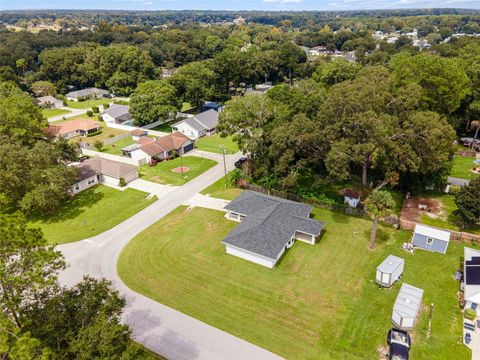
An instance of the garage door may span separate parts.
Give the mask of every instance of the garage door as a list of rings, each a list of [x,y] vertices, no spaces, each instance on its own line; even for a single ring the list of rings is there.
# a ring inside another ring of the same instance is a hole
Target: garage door
[[[189,151],[193,149],[193,143],[192,143],[188,145],[183,148],[184,152],[184,153]]]

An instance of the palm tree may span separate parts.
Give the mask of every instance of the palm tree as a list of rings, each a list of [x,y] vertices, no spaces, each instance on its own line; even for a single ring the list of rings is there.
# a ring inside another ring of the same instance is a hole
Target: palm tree
[[[373,227],[370,242],[369,248],[374,250],[377,231],[378,223],[379,218],[387,216],[391,211],[394,205],[394,200],[389,192],[376,190],[365,200],[364,209],[367,214],[373,218]]]

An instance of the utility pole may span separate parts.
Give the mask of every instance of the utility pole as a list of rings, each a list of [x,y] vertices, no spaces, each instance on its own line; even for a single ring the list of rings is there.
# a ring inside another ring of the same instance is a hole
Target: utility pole
[[[227,177],[226,160],[226,149],[224,145],[222,143],[220,146],[223,151],[222,150],[223,158],[224,170],[225,184],[225,188],[227,188]]]
[[[183,167],[183,159],[182,152],[183,154],[183,149],[180,149],[180,154],[181,170],[181,175],[184,180]]]
[[[472,142],[470,146],[471,150],[473,148],[474,150],[476,143],[476,142],[479,132],[480,128],[480,124],[479,124],[476,129],[474,137]]]

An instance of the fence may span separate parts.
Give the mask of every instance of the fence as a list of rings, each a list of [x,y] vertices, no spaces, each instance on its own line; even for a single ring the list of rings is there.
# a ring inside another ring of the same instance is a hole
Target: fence
[[[138,127],[126,125],[123,125],[114,123],[106,122],[106,126],[109,127],[113,128],[130,132],[136,129],[146,130],[149,135],[151,135],[161,137],[168,135],[168,133]]]
[[[437,229],[450,232],[451,234],[451,240],[460,242],[471,243],[480,243],[480,235],[477,235],[466,232],[461,232],[449,229],[437,228]],[[407,230],[413,231],[418,222],[416,222],[403,219],[400,219],[400,228]],[[428,225],[431,227],[433,226]]]
[[[102,140],[102,143],[105,145],[110,145],[114,143],[123,139],[131,137],[131,134],[129,133],[126,133],[118,135],[108,138],[104,140]],[[91,144],[87,148],[93,150],[94,148]]]
[[[95,151],[90,149],[82,148],[82,154],[90,156],[97,156],[102,158],[111,160],[119,162],[136,166],[143,165],[145,162],[145,160],[138,161],[131,158],[115,155],[102,152]]]
[[[346,214],[359,217],[366,217],[365,212],[360,208],[352,208],[346,205],[342,204],[327,204],[314,199],[308,198],[303,198],[296,194],[274,190],[267,190],[261,186],[242,182],[239,183],[241,188],[263,193],[293,201],[299,202],[325,209]]]

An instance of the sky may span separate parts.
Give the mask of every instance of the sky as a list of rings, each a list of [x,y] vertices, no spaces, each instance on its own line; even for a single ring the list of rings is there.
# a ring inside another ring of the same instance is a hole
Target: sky
[[[199,0],[92,0],[69,1],[61,0],[0,0],[0,10],[13,9],[88,9],[127,10],[183,10],[187,9],[204,10],[270,10],[274,11],[287,10],[343,10],[421,8],[461,8],[480,9],[480,0]]]

